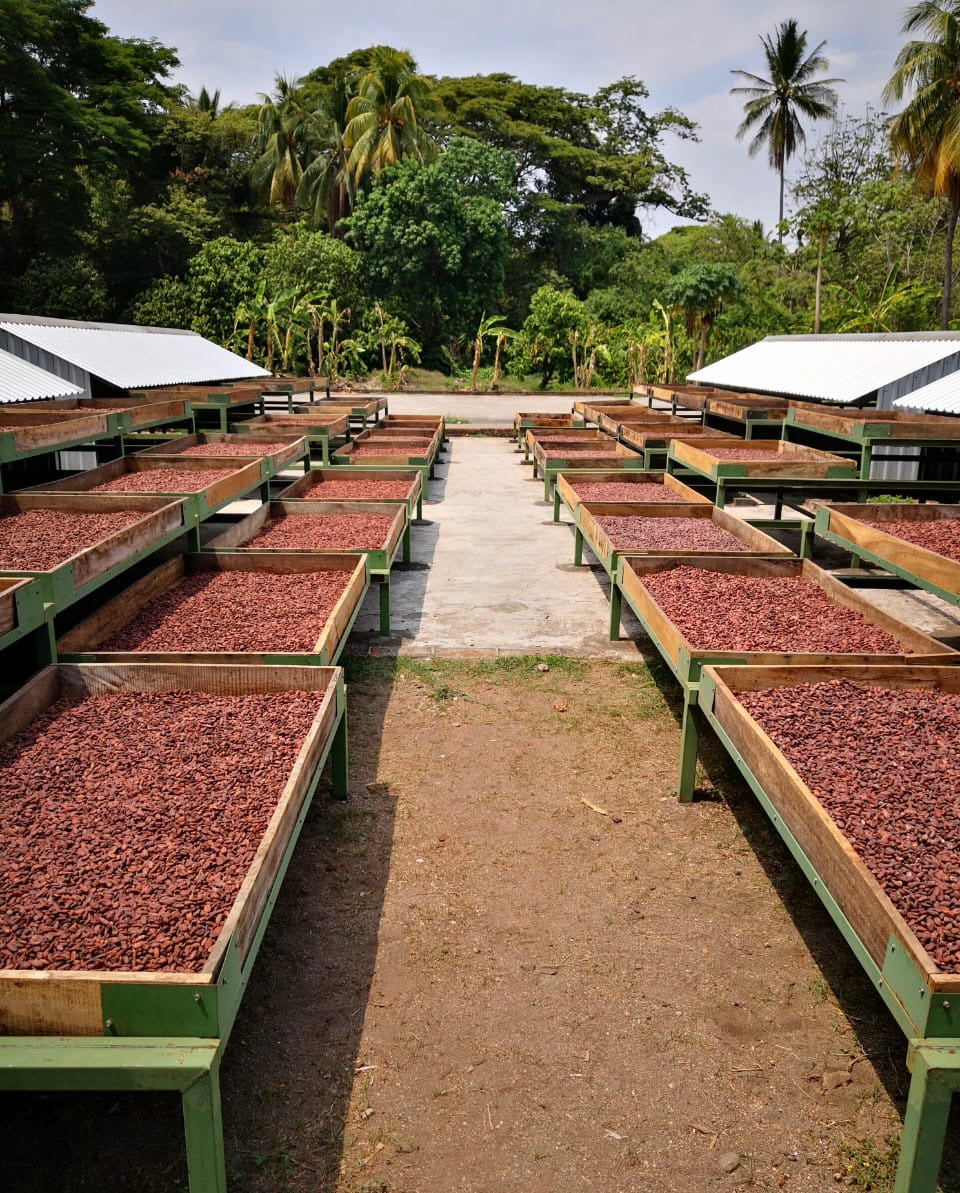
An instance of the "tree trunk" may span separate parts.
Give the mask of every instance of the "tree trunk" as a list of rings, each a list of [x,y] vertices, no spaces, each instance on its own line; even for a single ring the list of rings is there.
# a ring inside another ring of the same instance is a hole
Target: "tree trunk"
[[[944,254],[944,281],[941,311],[941,330],[947,330],[948,326],[953,274],[952,260],[953,254],[953,243],[958,217],[960,213],[960,178],[951,184],[950,193],[950,204],[946,234]]]
[[[477,376],[480,362],[482,346],[482,339],[479,334],[475,340],[472,369],[470,392],[476,394],[476,388]]]
[[[826,230],[826,225],[822,224],[819,230],[819,242],[815,289],[814,334],[819,334],[821,329],[821,306],[822,284],[822,272]]]
[[[491,386],[494,390],[498,386],[500,375],[500,354],[503,341],[502,337],[498,336],[495,343],[495,353]]]
[[[253,361],[254,344],[255,342],[255,322],[251,319],[248,329],[247,348],[246,360]]]
[[[705,354],[706,338],[707,327],[705,319],[701,319],[700,323],[698,348],[696,364],[696,370],[699,371],[703,366],[703,362]]]
[[[785,176],[785,158],[781,161],[780,170],[779,202],[778,241],[782,246],[783,240],[784,200]]]

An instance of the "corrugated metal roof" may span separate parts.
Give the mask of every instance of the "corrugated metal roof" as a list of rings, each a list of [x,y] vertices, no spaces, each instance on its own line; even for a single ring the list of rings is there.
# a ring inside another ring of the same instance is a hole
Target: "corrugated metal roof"
[[[82,388],[6,351],[0,350],[0,403],[6,403],[48,398],[65,398],[82,396],[84,392]]]
[[[960,372],[955,372],[918,389],[894,401],[893,405],[894,409],[901,410],[960,415]]]
[[[151,387],[270,376],[267,371],[192,332],[100,324],[96,325],[10,315],[0,317],[1,329],[120,388]]]
[[[814,398],[843,404],[853,402],[950,356],[960,354],[960,334],[931,332],[898,335],[802,336],[770,337],[690,374],[688,379],[700,383],[802,398]]]

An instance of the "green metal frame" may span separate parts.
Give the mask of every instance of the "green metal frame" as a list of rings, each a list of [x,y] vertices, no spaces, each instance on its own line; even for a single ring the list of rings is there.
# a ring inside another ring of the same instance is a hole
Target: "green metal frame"
[[[417,518],[422,517],[422,496],[427,493],[429,480],[433,478],[434,472],[432,461],[423,456],[397,457],[389,464],[378,465],[369,463],[360,458],[353,462],[351,455],[339,456],[334,452],[329,461],[330,465],[336,467],[353,467],[366,470],[379,471],[418,470],[421,474],[421,500],[418,504]]]
[[[549,503],[551,499],[551,489],[557,472],[573,472],[577,471],[578,458],[568,459],[557,458],[545,462],[541,469],[544,481],[544,501]],[[622,469],[626,471],[652,471],[644,466],[644,457],[635,453],[635,460],[626,456],[610,457],[617,462],[604,463],[603,466],[596,465],[591,469],[584,469],[580,471],[617,471]]]
[[[955,606],[960,606],[960,594],[940,586],[925,577],[916,574],[896,562],[895,558],[872,551],[847,539],[833,531],[828,530],[830,508],[823,507],[817,510],[815,521],[815,532],[819,537],[850,552],[851,558],[851,566],[856,566],[859,560],[863,559],[880,567],[889,573],[905,580],[916,587],[929,592]]]
[[[743,484],[759,479],[749,475],[750,462],[717,459],[709,468],[701,468],[688,461],[676,459],[672,443],[667,455],[666,472],[676,475],[681,469],[695,473],[718,485],[725,481],[736,480]],[[847,469],[838,464],[828,465],[825,480],[856,479]],[[762,479],[795,480],[799,483],[806,483],[807,478],[770,478],[768,473]],[[690,438],[690,446],[697,448],[696,438]],[[734,448],[737,444],[733,442],[729,445]],[[779,442],[774,440],[768,440],[764,442]]]
[[[230,422],[236,422],[239,416],[248,417],[252,414],[264,414],[264,405],[262,397],[246,397],[241,401],[231,401],[229,394],[210,393],[203,399],[192,398],[187,399],[189,408],[195,415],[199,412],[204,414],[211,413],[217,417],[214,429],[222,433],[228,433]],[[199,419],[194,419],[198,430],[202,430]]]
[[[125,436],[125,441],[135,441],[136,450],[125,454],[142,454],[147,458],[164,457],[168,455],[173,459],[181,454],[176,449],[178,440],[189,435],[219,434],[221,432],[187,431],[171,435],[158,432],[139,433]],[[267,480],[274,479],[280,471],[301,463],[305,471],[309,471],[309,444],[304,436],[303,448],[278,464],[274,456],[244,457],[241,445],[237,445],[237,459],[248,463],[257,458],[261,463],[262,479]],[[231,457],[217,456],[210,459],[217,459],[221,468],[224,460],[230,461]],[[170,449],[168,453],[158,449],[166,447]]]
[[[833,897],[828,886],[781,817],[769,795],[713,714],[716,685],[709,673],[701,677],[698,716],[711,727],[737,767],[908,1040],[907,1064],[912,1074],[901,1140],[901,1150],[893,1193],[935,1193],[952,1094],[960,1092],[960,999],[955,1008],[948,997],[929,995],[923,976],[893,936],[889,939],[883,966],[878,966]],[[682,751],[696,756],[696,739],[682,742]],[[689,705],[685,704],[683,732],[687,732]]]
[[[104,1037],[0,1037],[0,1088],[19,1092],[62,1090],[173,1091],[181,1093],[190,1193],[227,1193],[219,1077],[219,1065],[272,912],[327,760],[331,761],[333,796],[347,798],[348,756],[345,685],[341,673],[336,680],[336,716],[290,836],[246,956],[241,960],[235,936],[231,941],[215,983],[196,987],[124,984],[103,987]]]

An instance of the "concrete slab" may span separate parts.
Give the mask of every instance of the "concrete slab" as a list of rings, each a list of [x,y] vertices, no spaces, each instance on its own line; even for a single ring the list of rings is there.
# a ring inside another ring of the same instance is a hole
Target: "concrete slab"
[[[638,623],[625,617],[622,641],[612,644],[607,637],[609,589],[602,568],[573,567],[573,531],[571,522],[552,523],[552,507],[542,501],[542,482],[532,479],[532,469],[509,441],[475,436],[450,443],[424,505],[424,521],[413,526],[411,565],[394,567],[392,579],[392,639],[378,638],[377,593],[368,596],[351,637],[355,646],[384,653],[425,654],[465,651],[489,653],[551,653],[595,657],[639,658],[640,647],[626,637],[640,634]]]

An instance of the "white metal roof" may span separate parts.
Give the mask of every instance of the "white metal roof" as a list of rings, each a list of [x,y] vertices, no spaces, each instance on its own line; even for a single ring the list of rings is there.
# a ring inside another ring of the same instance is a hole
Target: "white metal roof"
[[[190,331],[103,324],[85,324],[72,321],[4,314],[0,319],[0,329],[58,357],[120,388],[140,388],[270,376],[267,371]]]
[[[84,390],[68,381],[10,353],[0,349],[0,403],[18,402],[37,399],[78,397],[84,395]]]
[[[953,372],[894,401],[893,405],[895,409],[902,410],[944,414],[960,414],[960,372]]]
[[[688,380],[711,385],[797,397],[806,397],[844,404],[855,401],[887,385],[960,352],[960,333],[924,332],[923,333],[796,336],[769,337],[690,374]]]

